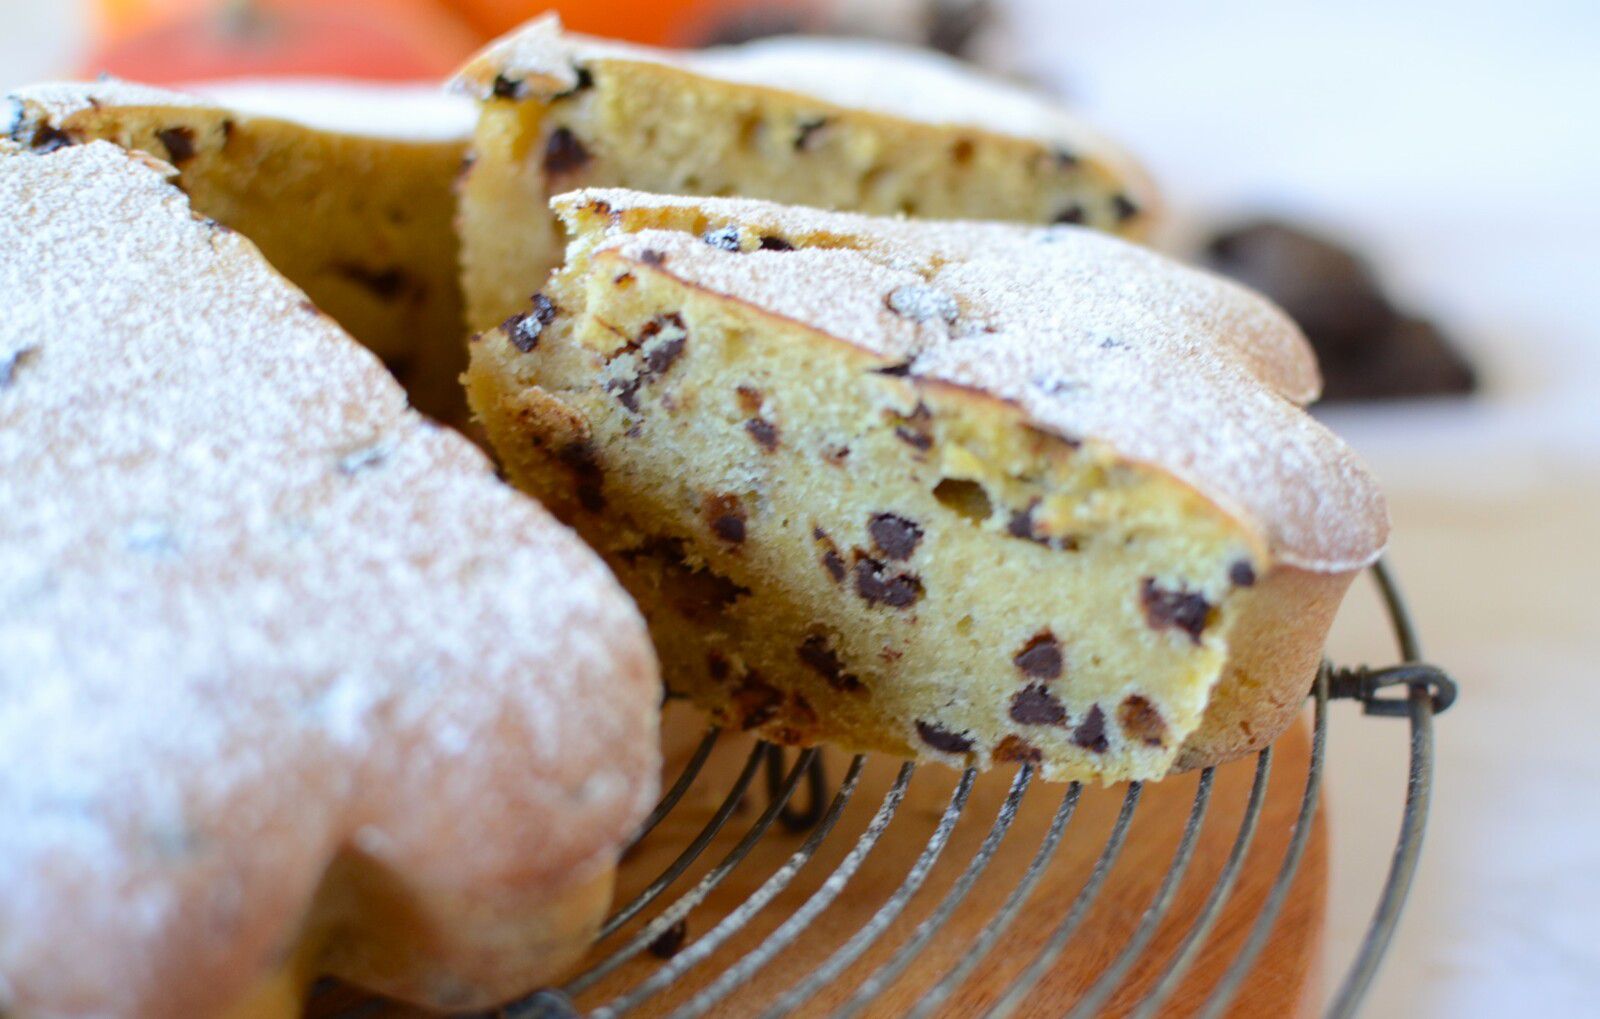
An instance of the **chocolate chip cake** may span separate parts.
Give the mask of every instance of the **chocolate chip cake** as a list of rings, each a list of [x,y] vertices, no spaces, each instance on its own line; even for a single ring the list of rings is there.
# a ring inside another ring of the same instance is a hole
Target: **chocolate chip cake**
[[[495,44],[461,73],[456,87],[482,101],[472,164],[462,184],[461,224],[464,289],[472,328],[485,329],[518,310],[561,258],[562,230],[546,206],[551,195],[580,187],[613,186],[673,194],[749,197],[886,215],[1080,223],[1127,235],[1141,235],[1151,219],[1155,197],[1144,176],[1127,157],[1037,93],[989,78],[940,54],[859,40],[789,38],[695,52],[648,49],[563,33],[555,16],[545,16]]]
[[[317,94],[278,104],[326,120],[328,109],[354,106],[360,113],[340,129],[320,128],[283,116],[256,116],[196,96],[108,80],[95,83],[36,85],[13,94],[9,137],[38,153],[96,138],[155,156],[178,169],[177,181],[198,211],[246,235],[284,275],[390,367],[422,411],[451,422],[465,417],[458,377],[465,363],[452,186],[467,151],[461,120],[418,98],[413,90],[322,86]],[[255,88],[257,105],[268,89]]]
[[[0,601],[0,1014],[17,1019],[48,1016],[298,1017],[309,979],[324,972],[438,1011],[481,1009],[559,977],[586,951],[608,906],[617,857],[657,795],[658,672],[642,619],[600,561],[566,528],[496,479],[484,455],[464,438],[412,412],[392,378],[237,233],[198,215],[152,159],[97,140],[42,153],[0,142]]]
[[[575,237],[564,265],[518,315],[473,342],[468,397],[509,473],[600,549],[645,611],[669,682],[728,724],[788,743],[830,742],[969,765],[1034,761],[1049,778],[1145,779],[1254,751],[1276,737],[1304,702],[1332,616],[1355,571],[1375,559],[1387,537],[1386,506],[1371,477],[1342,443],[1300,409],[1319,389],[1317,367],[1301,334],[1279,310],[1240,287],[1087,228],[890,220],[729,199],[693,199],[594,189],[558,198],[554,205]]]

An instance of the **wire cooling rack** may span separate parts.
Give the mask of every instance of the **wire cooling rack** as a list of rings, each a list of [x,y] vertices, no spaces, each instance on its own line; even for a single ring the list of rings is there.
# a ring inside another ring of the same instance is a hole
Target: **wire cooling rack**
[[[707,820],[651,879],[609,917],[587,968],[560,987],[545,989],[494,1012],[509,1019],[604,1018],[649,1012],[681,1019],[729,1011],[728,997],[763,980],[770,963],[817,933],[818,921],[851,884],[903,805],[916,764],[902,763],[847,851],[833,836],[862,783],[866,755],[851,757],[835,787],[830,784],[818,749],[801,750],[791,763],[777,745],[756,743]],[[826,1013],[843,1019],[886,1007],[882,996],[909,968],[935,953],[949,962],[889,1010],[917,1017],[934,1015],[978,972],[996,962],[994,952],[1073,833],[1070,824],[1088,794],[1079,783],[1040,787],[1037,796],[1059,799],[1027,863],[985,923],[962,933],[950,922],[996,857],[1036,781],[1032,767],[1017,770],[983,837],[916,923],[896,925],[945,851],[973,796],[976,771],[961,773],[928,838],[893,889],[875,888],[881,900],[867,921],[836,935],[837,946],[802,975],[780,986],[761,986],[769,1001],[749,1012],[766,1018],[824,1014],[814,999],[854,973],[846,998]],[[1289,896],[1313,829],[1321,784],[1330,700],[1357,699],[1365,714],[1409,719],[1410,759],[1397,844],[1369,926],[1325,1013],[1331,1018],[1354,1015],[1391,941],[1419,859],[1432,785],[1434,717],[1453,703],[1457,686],[1443,671],[1424,663],[1408,612],[1388,570],[1381,562],[1372,569],[1397,641],[1401,664],[1379,669],[1322,667],[1310,693],[1314,715],[1304,788],[1276,872],[1233,953],[1193,1014],[1210,1019],[1223,1014],[1247,984]],[[1197,909],[1175,920],[1188,925],[1163,960],[1143,958],[1171,912],[1213,797],[1217,769],[1203,769],[1167,868],[1121,946],[1094,946],[1097,968],[1066,1014],[1080,1018],[1102,1013],[1137,964],[1149,970],[1138,999],[1116,998],[1117,1012],[1142,1019],[1158,1015],[1215,936],[1257,841],[1275,752],[1260,750],[1233,839]],[[1017,1010],[1073,944],[1122,852],[1146,785],[1129,783],[1092,865],[1065,909],[1047,914],[1054,927],[981,1014],[1001,1018]],[[733,737],[714,729],[704,736],[629,848],[638,847],[679,809],[718,748]],[[708,920],[697,911],[766,843],[786,839],[798,845],[743,898]],[[788,910],[764,935],[753,934],[754,922],[826,849],[834,867]],[[766,806],[715,863],[706,852],[749,807],[758,778],[764,782]],[[689,973],[698,977],[692,992],[662,1004]],[[708,928],[689,941],[685,925],[691,914]],[[891,951],[879,944],[891,929],[904,932]],[[859,963],[876,946],[873,967],[863,975]],[[366,1014],[374,1002],[341,1014]],[[745,947],[728,959],[729,942]],[[619,987],[621,974],[638,975]]]

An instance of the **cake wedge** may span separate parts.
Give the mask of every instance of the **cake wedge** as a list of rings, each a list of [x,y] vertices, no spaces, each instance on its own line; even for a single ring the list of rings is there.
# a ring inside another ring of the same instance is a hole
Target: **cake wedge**
[[[1090,229],[884,219],[731,199],[699,199],[591,189],[553,203],[573,235],[565,263],[519,315],[473,341],[468,396],[512,480],[544,501],[604,554],[648,617],[668,683],[726,724],[790,743],[828,742],[971,765],[1032,761],[1051,779],[1147,779],[1245,754],[1270,742],[1303,704],[1333,615],[1352,576],[1383,549],[1388,525],[1382,494],[1351,451],[1301,409],[1320,385],[1308,344],[1282,312],[1244,289]]]

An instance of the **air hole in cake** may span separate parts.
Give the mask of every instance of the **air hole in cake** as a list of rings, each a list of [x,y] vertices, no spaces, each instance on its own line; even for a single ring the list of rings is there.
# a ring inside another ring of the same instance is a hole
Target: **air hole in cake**
[[[740,116],[738,123],[737,138],[737,146],[741,149],[748,151],[759,149],[761,140],[765,131],[765,123],[759,112],[749,111]]]
[[[760,250],[782,252],[796,250],[796,246],[782,237],[770,234],[760,236],[759,245]]]
[[[168,154],[168,161],[174,166],[180,166],[193,157],[196,151],[194,131],[189,127],[175,126],[158,130],[155,137],[160,140]]]
[[[961,636],[971,636],[974,624],[973,616],[969,614],[961,617],[956,623],[954,627],[955,632]]]
[[[993,505],[984,486],[977,482],[965,479],[944,478],[933,489],[934,498],[943,506],[960,516],[974,523],[981,523],[989,519],[993,512]]]

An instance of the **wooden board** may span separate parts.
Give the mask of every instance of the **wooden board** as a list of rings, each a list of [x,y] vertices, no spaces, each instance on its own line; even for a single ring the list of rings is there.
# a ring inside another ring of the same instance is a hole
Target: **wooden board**
[[[1192,806],[1198,778],[1189,774],[1146,786],[1120,856],[1067,948],[1014,1015],[1043,1017],[1064,1015],[1127,942],[1165,874]],[[937,825],[959,777],[947,768],[923,767],[913,776],[897,815],[836,900],[788,947],[709,1013],[729,1018],[755,1015],[822,962],[873,916],[902,881]],[[939,1014],[977,1016],[1012,985],[1053,931],[1092,869],[1122,806],[1125,788],[1085,789],[1058,849],[1015,921]],[[1233,894],[1188,976],[1167,1001],[1162,1016],[1192,1015],[1236,955],[1278,871],[1303,794],[1308,755],[1308,726],[1301,723],[1280,740],[1256,836]],[[900,1016],[963,955],[1026,870],[1060,804],[1065,787],[1036,782],[1027,793],[1007,837],[962,905],[913,964],[864,1014],[879,1017]],[[1327,889],[1326,833],[1320,810],[1297,878],[1268,945],[1229,1014],[1264,1019],[1309,1014],[1314,1004]],[[630,1015],[665,1016],[702,989],[803,906],[856,843],[896,776],[899,761],[871,759],[853,799],[811,860],[749,925]],[[1182,940],[1213,886],[1236,837],[1256,765],[1252,759],[1220,767],[1190,866],[1168,916],[1108,1003],[1105,1015],[1121,1015],[1142,998]],[[892,954],[937,903],[986,837],[1013,778],[1009,771],[980,777],[941,857],[902,914],[866,954],[793,1014],[822,1016],[840,1004]],[[746,759],[749,742],[725,738],[685,801],[623,862],[617,902],[626,902],[667,867],[714,813]],[[807,836],[775,826],[688,919],[685,949],[756,891],[797,849]],[[751,785],[743,805],[690,869],[643,915],[597,947],[593,960],[608,955],[721,860],[746,832],[767,803],[764,771]],[[664,963],[648,950],[578,997],[580,1010],[599,1006],[647,978]],[[825,757],[831,795],[848,766],[847,756],[829,751]],[[678,750],[694,741],[679,737]]]

